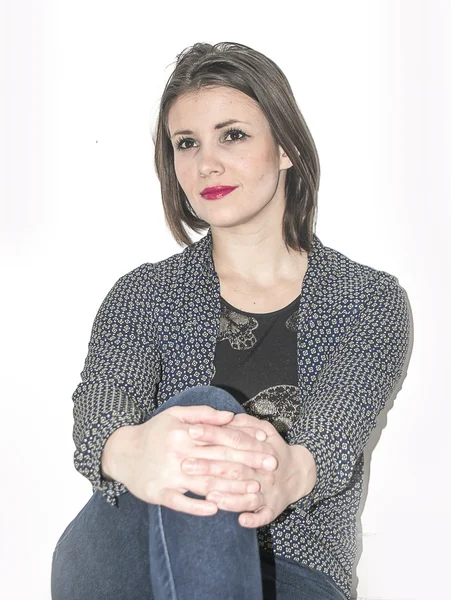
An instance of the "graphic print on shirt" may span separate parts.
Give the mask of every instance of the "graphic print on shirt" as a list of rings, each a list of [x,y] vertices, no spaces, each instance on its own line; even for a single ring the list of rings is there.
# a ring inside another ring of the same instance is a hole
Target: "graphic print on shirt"
[[[282,437],[285,436],[299,412],[299,389],[297,386],[280,384],[263,390],[242,404],[247,413],[257,418],[267,420],[272,424]]]
[[[297,326],[299,315],[299,310],[296,310],[296,311],[292,313],[288,319],[286,321],[286,327],[291,331],[296,332],[297,330]]]
[[[273,317],[262,315],[265,319],[266,332],[261,332],[258,314],[250,315],[235,310],[229,305],[222,302],[219,333],[217,339],[217,343],[228,342],[232,351],[250,351],[267,336],[291,337],[291,359],[294,366],[296,362],[296,336],[298,316],[298,310],[291,311],[293,303],[284,309],[275,312]],[[278,356],[274,356],[273,360],[274,368],[273,379],[277,384],[264,387],[241,404],[247,413],[260,419],[264,419],[270,422],[283,437],[287,433],[299,414],[299,387],[290,383],[279,383],[281,379],[277,369]],[[283,321],[283,332],[272,327],[279,318]],[[253,364],[254,368],[266,368],[255,359]],[[288,308],[289,314],[288,319],[286,316]]]
[[[257,340],[253,332],[258,326],[258,321],[254,318],[231,309],[223,304],[220,320],[220,327],[217,342],[228,340],[232,348],[236,350],[242,350],[252,348]]]

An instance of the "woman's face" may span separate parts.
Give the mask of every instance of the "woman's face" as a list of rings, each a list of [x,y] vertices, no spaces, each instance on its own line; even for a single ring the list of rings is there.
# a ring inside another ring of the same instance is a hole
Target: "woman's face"
[[[280,220],[285,206],[285,183],[286,171],[292,164],[288,158],[282,156],[283,148],[275,145],[267,119],[257,103],[242,92],[228,87],[214,87],[181,96],[173,103],[168,114],[168,126],[174,150],[174,162],[177,179],[197,216],[214,227],[229,227],[254,221],[263,224],[276,218]],[[216,186],[237,186],[232,192],[219,199],[211,200],[205,198],[200,194],[204,189]]]

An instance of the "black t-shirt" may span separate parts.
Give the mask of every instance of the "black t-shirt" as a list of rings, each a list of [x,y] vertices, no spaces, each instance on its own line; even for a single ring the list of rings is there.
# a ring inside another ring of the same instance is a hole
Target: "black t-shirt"
[[[224,389],[234,396],[247,412],[258,418],[270,421],[283,437],[291,425],[295,414],[299,412],[299,393],[297,355],[297,323],[300,294],[291,304],[279,310],[263,314],[244,312],[234,307],[221,297],[221,308],[220,327],[217,341],[214,365],[215,369],[211,385]]]

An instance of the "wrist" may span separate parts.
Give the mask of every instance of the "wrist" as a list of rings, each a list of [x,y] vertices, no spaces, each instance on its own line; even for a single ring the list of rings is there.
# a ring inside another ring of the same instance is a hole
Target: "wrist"
[[[317,478],[316,464],[313,455],[305,446],[299,445],[290,446],[292,457],[292,470],[293,474],[290,480],[290,504],[295,502],[311,493],[316,484]]]
[[[117,428],[108,438],[104,445],[101,457],[101,462],[100,466],[101,474],[106,480],[114,480],[123,483],[124,473],[127,468],[123,466],[128,462],[129,458],[135,451],[139,442],[139,432],[138,425],[128,425]]]

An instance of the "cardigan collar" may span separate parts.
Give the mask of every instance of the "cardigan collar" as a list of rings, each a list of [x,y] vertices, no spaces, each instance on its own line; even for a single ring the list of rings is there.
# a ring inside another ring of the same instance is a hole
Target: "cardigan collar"
[[[220,308],[220,287],[219,278],[214,267],[214,262],[212,256],[212,238],[211,227],[209,227],[206,235],[195,243],[185,249],[184,274],[182,275],[186,287],[182,293],[185,302],[189,302],[188,295],[193,292],[199,303],[206,303],[213,307],[216,306],[219,314]],[[327,297],[330,292],[331,287],[335,285],[340,275],[338,266],[333,257],[333,251],[322,244],[317,235],[313,233],[312,244],[312,250],[308,255],[308,265],[303,280],[299,308],[299,312],[303,320],[310,310],[315,310],[328,301]],[[199,273],[203,275],[200,280],[198,277]]]
[[[209,228],[207,234],[196,242],[185,248],[178,278],[184,284],[179,291],[178,304],[174,310],[180,320],[183,313],[182,326],[183,333],[191,335],[196,345],[200,339],[204,347],[208,349],[210,363],[213,364],[216,341],[220,325],[220,315],[221,311],[219,278],[215,270],[212,255],[212,239],[211,228]],[[322,315],[323,307],[329,304],[331,289],[337,285],[337,281],[340,277],[340,267],[334,259],[334,252],[322,244],[315,233],[312,240],[312,250],[308,255],[308,266],[302,282],[298,313],[298,361],[302,361],[300,341],[303,336],[307,335],[311,320],[310,316],[316,312]],[[205,381],[210,381],[211,373],[206,371]],[[192,338],[185,336],[185,341]]]

